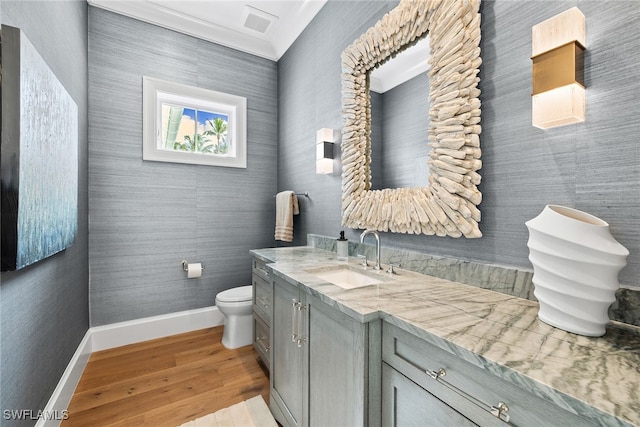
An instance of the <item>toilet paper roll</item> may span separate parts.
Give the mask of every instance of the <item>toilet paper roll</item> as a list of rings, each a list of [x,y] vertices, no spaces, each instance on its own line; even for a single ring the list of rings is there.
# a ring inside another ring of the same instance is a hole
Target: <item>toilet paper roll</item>
[[[202,273],[202,264],[200,263],[189,263],[187,267],[187,277],[190,278],[197,278],[201,277]]]

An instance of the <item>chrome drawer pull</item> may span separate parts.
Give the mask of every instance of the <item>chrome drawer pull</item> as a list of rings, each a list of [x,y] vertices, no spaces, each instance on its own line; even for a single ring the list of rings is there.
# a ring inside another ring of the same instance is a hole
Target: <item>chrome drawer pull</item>
[[[260,304],[266,309],[270,308],[269,307],[269,304],[268,304],[266,299],[263,297],[258,297],[257,299]]]
[[[481,400],[476,398],[454,385],[440,378],[446,376],[446,372],[444,368],[439,368],[437,371],[425,370],[426,374],[433,379],[473,403],[489,412],[492,415],[508,424],[510,420],[510,415],[507,414],[509,410],[507,404],[503,402],[499,402],[496,406],[487,404]]]
[[[264,349],[265,353],[268,353],[270,349],[270,347],[269,345],[265,345],[264,343],[267,339],[267,337],[257,337],[256,339],[256,343],[262,345],[262,346]]]
[[[446,376],[446,372],[444,368],[441,368],[437,371],[425,371],[431,378],[437,381],[438,381],[439,378],[442,377]]]
[[[507,414],[509,410],[508,406],[503,402],[499,402],[496,406],[491,406],[490,410],[491,414],[500,419],[506,422],[509,422],[510,418],[511,417]]]

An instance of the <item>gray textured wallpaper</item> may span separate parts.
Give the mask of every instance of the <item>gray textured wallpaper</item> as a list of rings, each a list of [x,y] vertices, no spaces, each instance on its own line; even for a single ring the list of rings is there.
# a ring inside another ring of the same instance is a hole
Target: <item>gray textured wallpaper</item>
[[[273,62],[99,9],[89,7],[89,153],[90,261],[91,274],[90,295],[91,325],[93,326],[214,305],[216,293],[231,287],[251,284],[249,249],[273,245],[277,167],[277,64]],[[142,161],[142,75],[246,97],[248,152],[247,169]],[[198,279],[187,279],[181,267],[182,259],[205,264],[203,276]]]
[[[89,323],[88,302],[88,280],[87,135],[87,4],[83,1],[1,1],[0,22],[21,29],[78,106],[78,233],[72,246],[59,253],[16,272],[2,272],[0,283],[0,410],[32,410],[34,415],[45,406],[75,351],[87,331]],[[13,421],[4,419],[4,411],[0,422],[2,426],[34,426],[34,420]]]
[[[483,168],[480,189],[483,193],[481,230],[484,236],[479,239],[459,239],[385,233],[382,237],[383,246],[402,248],[425,253],[524,269],[531,268],[528,258],[526,221],[538,215],[546,204],[561,204],[586,211],[608,222],[613,236],[631,251],[627,265],[620,275],[620,281],[625,287],[640,288],[640,146],[637,135],[640,130],[640,104],[636,99],[640,89],[637,66],[640,62],[640,27],[632,24],[640,19],[640,3],[636,1],[527,1],[487,0],[482,3],[482,56],[481,79]],[[329,2],[279,62],[280,110],[280,132],[278,188],[310,190],[311,200],[301,206],[301,214],[296,223],[298,243],[303,244],[306,233],[337,237],[340,229],[340,175],[315,175],[313,164],[313,131],[323,127],[341,128],[340,53],[393,6],[396,2]],[[531,26],[577,5],[586,16],[587,42],[585,80],[587,88],[587,122],[544,131],[531,126]],[[359,230],[348,230],[347,237],[357,239]]]
[[[382,188],[415,187],[428,185],[428,156],[429,150],[428,141],[429,119],[429,77],[425,74],[421,74],[386,92],[382,96],[382,110],[381,139],[375,139],[372,134],[372,146],[381,145],[379,156],[381,161],[382,177]]]

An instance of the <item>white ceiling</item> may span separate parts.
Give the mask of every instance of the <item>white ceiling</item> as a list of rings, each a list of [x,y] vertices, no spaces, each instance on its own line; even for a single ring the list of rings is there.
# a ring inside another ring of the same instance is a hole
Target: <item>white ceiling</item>
[[[428,36],[420,40],[415,44],[401,52],[391,59],[370,73],[370,90],[381,94],[421,74],[426,74],[429,68],[430,48]]]
[[[328,0],[186,0],[182,1],[172,0],[87,0],[90,5],[144,21],[265,58],[276,61],[282,56]]]

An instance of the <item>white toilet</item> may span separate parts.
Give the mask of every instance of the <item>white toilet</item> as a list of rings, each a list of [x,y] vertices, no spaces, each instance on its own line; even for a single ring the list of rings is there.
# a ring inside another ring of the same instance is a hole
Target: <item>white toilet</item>
[[[229,349],[233,349],[252,344],[253,340],[252,333],[252,285],[233,288],[226,290],[217,294],[215,304],[224,316],[224,325],[222,341],[223,346]]]

